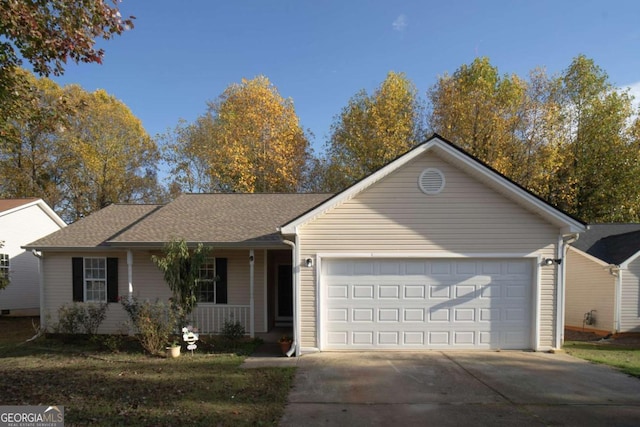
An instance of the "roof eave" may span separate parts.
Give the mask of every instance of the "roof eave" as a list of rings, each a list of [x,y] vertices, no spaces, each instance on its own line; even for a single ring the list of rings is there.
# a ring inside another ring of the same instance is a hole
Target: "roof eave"
[[[640,251],[638,251],[622,263],[620,264],[620,268],[624,269],[628,269],[629,265],[630,264],[637,259],[640,258]]]

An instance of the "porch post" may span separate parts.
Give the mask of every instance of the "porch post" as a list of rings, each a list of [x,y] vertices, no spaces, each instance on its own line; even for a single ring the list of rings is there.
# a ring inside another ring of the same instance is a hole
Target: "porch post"
[[[249,255],[250,267],[250,337],[254,339],[255,333],[255,317],[254,308],[255,310],[254,303],[254,264],[255,256],[254,251],[252,248]]]
[[[133,272],[132,274],[133,258],[132,251],[128,249],[127,254],[127,260],[128,282],[128,294],[130,300],[133,296]]]

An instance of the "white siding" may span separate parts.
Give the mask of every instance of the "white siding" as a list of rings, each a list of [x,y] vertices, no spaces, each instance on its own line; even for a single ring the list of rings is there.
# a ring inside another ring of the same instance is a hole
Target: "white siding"
[[[32,205],[22,209],[0,216],[0,240],[4,240],[4,247],[0,249],[0,253],[8,254],[10,258],[10,276],[11,284],[5,289],[0,292],[0,309],[19,310],[38,310],[40,305],[39,282],[39,260],[30,252],[24,251],[21,247],[62,228],[37,205]]]
[[[45,296],[45,309],[43,313],[48,325],[57,323],[58,307],[72,302],[72,257],[118,257],[118,295],[123,296],[128,295],[127,251],[106,251],[100,252],[46,253],[44,258]],[[162,274],[151,260],[152,253],[148,251],[135,251],[133,259],[133,292],[138,298],[151,301],[159,300],[167,302],[171,295],[171,291],[164,281]],[[228,258],[228,305],[249,305],[249,250],[237,250],[235,251],[215,251],[212,256]],[[254,292],[256,312],[256,332],[266,332],[264,321],[264,273],[264,256],[262,251],[256,251],[255,276],[255,288]],[[107,318],[99,330],[100,333],[114,333],[123,332],[126,328],[127,315],[119,304],[110,302]]]
[[[301,261],[320,253],[420,254],[427,258],[434,255],[533,254],[554,258],[559,231],[539,216],[530,212],[433,154],[428,153],[415,159],[363,192],[302,226],[299,232]],[[301,271],[301,315],[302,347],[317,347],[315,270],[302,266]],[[552,347],[555,324],[555,266],[540,269],[541,297],[540,323],[540,347]],[[428,196],[420,191],[417,184],[418,176],[426,167],[436,167],[444,173],[446,185],[441,194]]]
[[[611,332],[615,332],[615,287],[617,279],[602,265],[575,250],[569,250],[566,259],[566,297],[565,326],[583,328],[583,322],[586,313],[595,310],[596,323],[592,325],[584,325],[584,329]]]
[[[640,332],[640,258],[635,259],[626,270],[621,270],[622,285],[621,294],[622,292],[621,303],[621,319],[620,332]]]

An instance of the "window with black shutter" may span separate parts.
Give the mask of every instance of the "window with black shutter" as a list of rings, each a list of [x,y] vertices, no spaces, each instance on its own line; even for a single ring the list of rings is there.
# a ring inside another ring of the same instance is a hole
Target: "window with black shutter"
[[[74,257],[72,260],[72,289],[73,301],[102,303],[107,302],[117,302],[118,296],[118,258],[90,257]]]

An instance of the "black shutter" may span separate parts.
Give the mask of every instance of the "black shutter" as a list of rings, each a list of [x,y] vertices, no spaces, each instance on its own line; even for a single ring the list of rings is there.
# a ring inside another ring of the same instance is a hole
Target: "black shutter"
[[[107,258],[107,302],[118,302],[118,258]]]
[[[83,258],[79,257],[72,257],[72,293],[74,302],[84,302],[84,267]]]
[[[215,258],[215,267],[217,279],[215,284],[216,288],[216,304],[227,304],[227,258]]]

